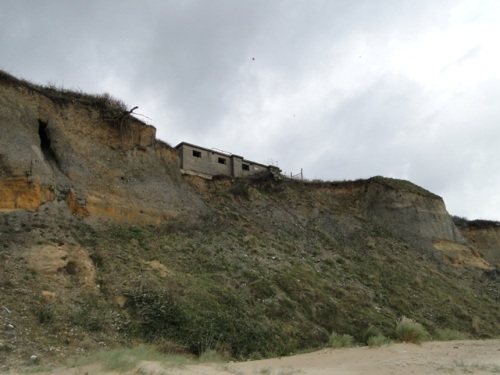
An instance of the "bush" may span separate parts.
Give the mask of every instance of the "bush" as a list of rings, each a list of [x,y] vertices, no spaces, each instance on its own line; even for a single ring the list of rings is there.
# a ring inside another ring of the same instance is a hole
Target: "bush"
[[[367,345],[372,348],[375,347],[379,347],[381,346],[389,343],[389,341],[385,336],[381,334],[382,335],[372,336],[367,340]]]
[[[396,335],[397,339],[403,342],[409,342],[419,344],[424,341],[429,337],[428,333],[422,325],[409,318],[403,316],[398,322],[396,328]]]
[[[378,328],[371,326],[370,327],[363,331],[361,337],[362,341],[364,344],[368,344],[368,340],[372,337],[376,336],[380,336],[382,335],[381,331]]]
[[[387,339],[378,328],[371,326],[363,332],[362,338],[364,343],[370,347],[378,347],[387,343],[389,343]]]
[[[334,348],[338,348],[347,347],[353,346],[354,340],[354,338],[350,335],[346,334],[340,335],[334,332],[329,336],[329,343],[330,347]]]
[[[198,294],[190,296],[188,291],[184,288],[185,295],[181,297],[173,290],[163,290],[159,289],[145,290],[137,290],[126,293],[128,300],[126,306],[131,317],[131,322],[128,327],[131,334],[153,342],[158,340],[167,339],[180,343],[193,354],[200,356],[205,352],[218,351],[222,353],[226,352],[236,357],[246,357],[251,353],[261,351],[267,354],[276,353],[280,355],[294,350],[278,322],[265,319],[247,313],[244,302],[232,298],[231,294],[222,294],[217,297],[198,289]],[[275,340],[268,340],[271,336]]]
[[[223,355],[222,355],[216,351],[211,349],[209,349],[205,351],[199,356],[198,360],[203,363],[209,362],[213,363],[218,362],[222,362],[225,360],[224,359]]]
[[[35,307],[35,314],[37,315],[38,321],[41,324],[47,324],[53,321],[54,320],[56,308],[54,303],[51,302],[41,301],[40,304]]]

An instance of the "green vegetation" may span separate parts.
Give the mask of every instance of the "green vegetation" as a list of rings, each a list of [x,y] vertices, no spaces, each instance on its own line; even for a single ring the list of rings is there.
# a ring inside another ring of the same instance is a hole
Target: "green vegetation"
[[[38,318],[38,322],[41,324],[47,324],[51,323],[54,319],[56,312],[56,304],[50,301],[46,301],[42,299],[34,308],[34,312],[35,314]]]
[[[396,328],[396,335],[397,339],[403,342],[409,342],[419,344],[429,338],[429,334],[422,325],[409,318],[403,316],[398,322]]]
[[[44,85],[38,85],[22,79],[19,79],[11,75],[4,71],[0,70],[0,82],[4,84],[10,84],[24,87],[48,97],[59,104],[75,104],[75,103],[110,113],[117,112],[126,112],[127,108],[123,102],[117,99],[113,98],[108,94],[96,95],[87,94],[79,90],[70,90],[50,84]]]
[[[377,327],[369,326],[363,333],[362,337],[363,343],[369,346],[370,347],[379,347],[390,342]]]
[[[381,184],[390,188],[402,191],[406,191],[426,196],[433,197],[439,197],[439,196],[419,186],[414,184],[409,181],[405,180],[390,178],[379,176],[377,176],[370,179],[371,180]]]
[[[377,336],[371,336],[367,341],[367,345],[372,348],[377,347],[379,347],[383,345],[389,344],[391,342],[383,335],[379,335]]]
[[[486,229],[495,228],[499,228],[500,226],[500,222],[496,221],[478,219],[476,220],[468,220],[467,218],[458,216],[452,216],[454,223],[457,227],[463,228]]]
[[[94,95],[85,93],[80,90],[72,90],[61,87],[57,87],[53,84],[41,85],[34,84],[26,80],[17,78],[4,71],[0,70],[0,83],[24,87],[29,90],[43,95],[47,97],[57,104],[62,105],[76,104],[99,112],[102,120],[113,125],[123,132],[129,125],[132,113],[134,109],[128,110],[125,104],[120,100],[114,98],[108,93]]]
[[[499,333],[498,303],[494,281],[483,277],[481,271],[454,268],[439,262],[433,254],[417,250],[412,243],[390,236],[385,229],[358,214],[359,198],[346,185],[324,184],[305,184],[298,181],[281,181],[270,178],[253,180],[242,188],[243,194],[235,193],[229,181],[218,179],[207,182],[204,198],[211,211],[207,216],[166,222],[158,226],[131,226],[102,223],[92,227],[82,222],[53,222],[53,215],[27,213],[33,228],[21,227],[14,222],[14,214],[8,217],[10,227],[22,228],[19,232],[1,230],[6,247],[0,254],[6,261],[0,263],[4,289],[2,306],[40,306],[39,310],[32,308],[31,343],[43,338],[39,347],[60,346],[61,337],[68,337],[67,351],[83,349],[95,352],[103,342],[109,347],[148,343],[169,353],[241,359],[280,356],[304,350],[357,343],[374,347],[396,340],[419,342],[428,338],[425,331],[434,332],[436,337],[443,337],[442,327],[483,338],[493,337]],[[42,232],[47,237],[35,239],[45,244],[52,238],[64,242],[69,232],[74,243],[86,248],[95,270],[98,289],[90,291],[77,282],[77,275],[59,274],[66,282],[60,291],[55,290],[59,303],[54,307],[40,304],[33,296],[58,287],[60,283],[44,280],[41,274],[32,275],[16,247],[25,248],[30,231]],[[0,360],[19,351],[17,346],[10,353],[0,352]],[[409,316],[414,320],[402,319],[395,330],[395,322],[402,316]],[[20,285],[30,294],[19,294]],[[331,332],[342,332],[331,338]]]
[[[467,334],[456,330],[443,328],[445,329],[437,328],[433,336],[434,340],[441,341],[464,340],[470,338],[470,335]]]
[[[341,335],[334,332],[329,336],[329,346],[333,348],[338,348],[349,347],[353,346],[354,342],[354,337],[350,335],[346,334]]]

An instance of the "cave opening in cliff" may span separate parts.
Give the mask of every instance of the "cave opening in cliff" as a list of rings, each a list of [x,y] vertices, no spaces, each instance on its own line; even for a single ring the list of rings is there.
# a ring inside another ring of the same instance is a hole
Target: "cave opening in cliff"
[[[44,155],[47,160],[52,160],[57,162],[57,159],[55,154],[51,146],[51,142],[47,127],[48,125],[47,123],[41,120],[38,120],[38,132],[40,140],[40,146],[42,151]]]

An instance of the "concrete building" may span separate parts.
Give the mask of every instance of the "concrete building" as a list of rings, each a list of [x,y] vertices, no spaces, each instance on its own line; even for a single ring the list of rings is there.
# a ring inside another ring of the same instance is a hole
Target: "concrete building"
[[[181,162],[181,172],[187,174],[191,174],[210,179],[214,176],[219,175],[224,175],[232,177],[242,177],[267,170],[278,174],[282,171],[278,167],[269,165],[268,166],[245,159],[241,156],[214,149],[209,149],[184,142],[182,142],[175,147],[179,155]]]

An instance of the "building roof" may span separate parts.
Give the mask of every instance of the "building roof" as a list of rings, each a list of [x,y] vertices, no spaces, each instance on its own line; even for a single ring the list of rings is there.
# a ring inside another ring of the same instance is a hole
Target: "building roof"
[[[215,153],[226,156],[232,156],[240,158],[245,162],[255,165],[259,165],[263,167],[267,167],[280,168],[271,165],[267,165],[252,161],[246,159],[242,156],[216,149],[211,149],[186,142],[185,143],[184,141],[179,143],[179,144],[175,146],[175,149],[179,149],[184,145],[203,150],[210,152]]]

